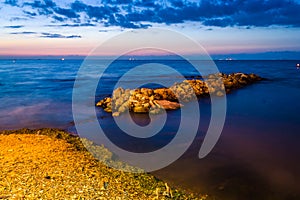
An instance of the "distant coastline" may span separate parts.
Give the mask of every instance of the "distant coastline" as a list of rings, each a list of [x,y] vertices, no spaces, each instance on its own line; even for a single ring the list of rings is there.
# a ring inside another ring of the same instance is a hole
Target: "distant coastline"
[[[235,60],[300,60],[300,51],[273,51],[271,52],[248,53],[218,54],[212,53],[210,55],[213,60],[230,60],[228,61]],[[81,60],[85,59],[89,55],[0,55],[0,60],[13,59],[55,59],[53,60],[64,58],[64,59]],[[133,59],[134,60],[178,60],[178,56],[170,55],[134,55],[132,56],[123,56],[122,59],[127,60]],[[94,58],[102,59],[112,59],[119,55],[114,55],[110,56],[98,56]],[[194,60],[198,60],[198,55],[185,55],[189,59]]]

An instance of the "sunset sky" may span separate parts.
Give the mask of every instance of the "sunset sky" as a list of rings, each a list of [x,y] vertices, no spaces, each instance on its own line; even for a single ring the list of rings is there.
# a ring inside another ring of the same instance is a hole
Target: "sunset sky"
[[[153,27],[165,28],[177,31],[192,38],[202,45],[211,54],[228,54],[253,53],[290,51],[291,53],[300,51],[300,0],[253,0],[249,1],[239,0],[204,0],[200,1],[190,0],[167,0],[163,1],[153,0],[69,0],[65,1],[59,0],[28,1],[22,0],[2,0],[0,4],[0,24],[1,28],[0,37],[0,55],[86,55],[94,48],[109,38],[125,31],[139,29],[149,29]],[[114,48],[104,54],[109,55],[114,54]],[[127,45],[125,41],[119,45]],[[182,49],[188,47],[177,47]]]

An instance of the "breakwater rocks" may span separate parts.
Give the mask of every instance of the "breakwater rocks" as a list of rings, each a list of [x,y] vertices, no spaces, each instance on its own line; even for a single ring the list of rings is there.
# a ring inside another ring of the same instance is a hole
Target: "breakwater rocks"
[[[143,113],[158,114],[162,112],[162,110],[174,110],[183,106],[181,103],[192,101],[202,97],[208,97],[209,95],[222,96],[231,91],[261,80],[262,78],[254,74],[237,73],[227,74],[219,73],[217,74],[213,74],[206,76],[201,79],[185,80],[179,83],[174,83],[170,88],[160,88],[156,89],[142,88],[132,90],[128,89],[118,88],[113,91],[112,97],[107,97],[97,102],[96,106],[102,107],[107,112],[112,112],[113,116],[118,116],[126,111],[129,111],[137,113]]]

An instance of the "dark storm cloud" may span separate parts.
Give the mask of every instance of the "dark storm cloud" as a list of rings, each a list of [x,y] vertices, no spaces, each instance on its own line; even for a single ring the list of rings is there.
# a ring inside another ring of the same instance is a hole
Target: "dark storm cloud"
[[[67,36],[59,34],[47,33],[41,33],[41,36],[39,37],[46,38],[68,38],[66,39],[71,38],[81,38],[81,36],[77,35],[71,35]]]
[[[63,7],[59,7],[54,1],[50,0],[36,1],[22,5],[18,5],[17,1],[11,0],[6,0],[5,3],[13,6],[30,7],[34,12],[25,13],[32,16],[36,14],[41,15],[46,15],[60,22],[71,22],[80,24],[93,22],[107,26],[118,26],[122,28],[146,28],[150,26],[154,23],[171,25],[188,22],[199,22],[207,26],[226,27],[230,26],[253,27],[266,27],[274,25],[294,27],[300,27],[300,4],[295,0],[251,0],[247,1],[243,0],[204,0],[197,2],[185,0],[162,1],[154,0],[102,0],[100,4],[96,6],[87,4],[82,1],[77,0]]]

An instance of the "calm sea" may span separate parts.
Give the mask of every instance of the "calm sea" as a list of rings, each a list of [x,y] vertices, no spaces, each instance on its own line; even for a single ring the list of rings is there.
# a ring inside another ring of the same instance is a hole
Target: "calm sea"
[[[296,65],[299,61],[216,61],[216,64],[221,72],[227,73],[236,72],[255,73],[267,79],[266,80],[235,91],[227,95],[227,112],[225,126],[219,141],[211,153],[203,159],[198,159],[197,154],[206,129],[210,113],[210,104],[208,100],[200,100],[202,127],[199,128],[198,134],[193,144],[181,158],[171,165],[153,173],[158,177],[191,191],[211,194],[218,199],[274,199],[300,199],[300,170],[300,70],[296,69]],[[75,132],[72,113],[72,91],[77,72],[83,60],[37,60],[21,59],[19,60],[0,60],[0,129],[38,128],[47,127],[61,128]],[[95,95],[97,100],[109,95],[117,79],[133,66],[145,64],[153,61],[117,61],[113,70],[108,70],[103,77]],[[166,137],[171,134],[166,134],[142,144],[137,141],[133,141],[129,144],[126,138],[118,137],[114,138],[124,147],[138,152],[160,147],[169,141],[174,136]],[[159,62],[175,68],[186,76],[192,76],[196,73],[189,68],[185,62],[169,60]],[[113,135],[115,131],[111,116],[105,113],[101,109],[97,109],[97,113],[103,126],[108,133]],[[169,113],[174,122],[167,124],[166,132],[171,133],[177,128],[176,123],[180,115],[180,111],[173,111]],[[85,78],[90,79],[97,78],[97,70],[104,65],[100,63],[91,67]],[[134,118],[139,124],[148,123],[146,115],[135,115]],[[177,76],[170,74],[165,74],[162,70],[161,75],[175,81]]]

